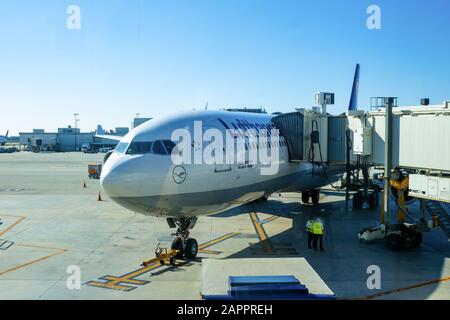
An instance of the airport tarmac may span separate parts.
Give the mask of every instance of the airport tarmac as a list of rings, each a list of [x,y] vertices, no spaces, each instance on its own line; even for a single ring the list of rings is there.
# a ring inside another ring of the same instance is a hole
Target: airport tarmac
[[[156,264],[141,268],[142,261],[153,257],[158,241],[165,247],[171,244],[170,232],[165,219],[135,214],[115,204],[102,194],[103,201],[97,201],[100,181],[87,178],[87,162],[101,162],[104,154],[60,153],[39,153],[21,152],[0,155],[0,239],[7,241],[0,253],[0,299],[201,299],[202,277],[202,262],[206,259],[255,259],[251,272],[257,275],[262,263],[272,258],[280,264],[300,258],[306,261],[337,298],[350,299],[368,298],[381,299],[450,299],[450,242],[440,228],[424,234],[424,241],[421,247],[400,252],[387,251],[383,242],[367,244],[359,242],[356,235],[363,228],[377,225],[379,210],[365,210],[345,212],[344,194],[330,189],[322,190],[321,202],[318,206],[300,205],[300,193],[273,194],[267,202],[243,206],[226,212],[200,217],[191,235],[197,239],[202,250],[195,261],[179,261],[176,266],[162,266]],[[308,216],[322,217],[325,224],[324,252],[308,250],[304,228]],[[372,265],[380,266],[381,273],[381,289],[367,289],[367,268]],[[67,271],[70,266],[80,267],[82,284],[80,289],[68,290],[67,281],[71,275]],[[300,283],[302,271],[297,270]],[[82,188],[84,179],[88,188]]]

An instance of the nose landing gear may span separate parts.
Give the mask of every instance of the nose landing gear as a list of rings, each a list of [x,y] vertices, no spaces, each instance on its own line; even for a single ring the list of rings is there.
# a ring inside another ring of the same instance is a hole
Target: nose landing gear
[[[166,218],[170,228],[174,228],[178,227],[176,233],[172,234],[176,236],[172,243],[171,250],[179,250],[175,258],[181,259],[184,255],[187,259],[195,259],[198,253],[198,244],[196,240],[192,238],[189,238],[189,230],[193,228],[197,220],[195,217],[189,218],[182,217],[184,218]]]

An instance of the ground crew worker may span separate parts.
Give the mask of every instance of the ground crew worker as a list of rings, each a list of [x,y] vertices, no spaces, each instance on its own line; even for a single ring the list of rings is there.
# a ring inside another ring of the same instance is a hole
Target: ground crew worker
[[[307,223],[306,224],[306,231],[308,235],[308,248],[311,249],[312,249],[313,241],[313,223],[314,223],[313,219],[308,219]]]
[[[323,251],[324,251],[323,246],[323,240],[324,228],[323,224],[320,220],[316,220],[313,224],[313,235],[314,233],[313,239],[314,245],[314,249],[317,250],[317,243],[319,240],[320,244],[320,250]]]

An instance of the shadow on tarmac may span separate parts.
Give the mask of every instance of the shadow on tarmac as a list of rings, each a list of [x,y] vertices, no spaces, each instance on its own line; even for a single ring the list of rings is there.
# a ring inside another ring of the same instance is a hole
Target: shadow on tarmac
[[[383,240],[370,243],[360,243],[356,234],[364,228],[379,225],[379,209],[352,211],[350,206],[349,212],[345,213],[345,201],[337,201],[323,202],[316,206],[300,204],[300,196],[285,198],[283,202],[276,199],[280,196],[276,194],[266,202],[242,206],[212,216],[225,218],[243,214],[247,214],[252,210],[258,213],[288,218],[292,220],[292,226],[283,232],[273,236],[268,235],[267,240],[251,244],[246,248],[229,256],[228,258],[269,258],[304,257],[335,294],[341,298],[360,298],[395,289],[404,288],[398,292],[386,294],[376,298],[395,299],[427,299],[436,289],[439,285],[450,282],[438,282],[425,284],[416,288],[405,288],[410,286],[450,276],[450,268],[444,269],[446,260],[450,255],[450,248],[448,239],[440,228],[424,234],[424,241],[420,247],[399,252],[388,251]],[[324,244],[325,252],[316,251],[308,249],[305,228],[308,218],[321,218],[325,227]],[[371,290],[367,288],[367,281],[370,275],[366,269],[373,264],[379,266],[381,271],[381,289]],[[290,251],[276,250],[278,244],[291,247]],[[343,196],[341,192],[325,191],[326,196],[336,195]],[[410,211],[418,214],[418,209],[412,206]],[[450,297],[441,295],[433,298],[447,299]],[[267,252],[263,250],[273,247],[275,251]],[[394,215],[390,221],[395,221]],[[292,249],[296,252],[293,256]]]

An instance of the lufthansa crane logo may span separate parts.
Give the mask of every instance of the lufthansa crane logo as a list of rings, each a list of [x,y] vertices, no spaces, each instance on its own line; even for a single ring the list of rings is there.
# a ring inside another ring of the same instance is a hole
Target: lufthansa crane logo
[[[172,176],[175,183],[180,184],[184,182],[186,178],[186,171],[184,167],[180,166],[176,166],[173,170]]]

